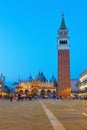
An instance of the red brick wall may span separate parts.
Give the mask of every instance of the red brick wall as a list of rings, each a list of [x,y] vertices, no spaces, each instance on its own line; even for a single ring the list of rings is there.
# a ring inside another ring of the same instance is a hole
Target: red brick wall
[[[58,95],[61,96],[70,96],[71,94],[70,78],[70,63],[69,50],[58,50]]]

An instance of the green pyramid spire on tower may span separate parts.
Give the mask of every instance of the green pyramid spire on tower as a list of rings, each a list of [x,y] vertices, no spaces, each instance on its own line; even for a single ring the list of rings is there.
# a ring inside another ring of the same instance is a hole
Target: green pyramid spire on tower
[[[63,30],[67,29],[64,18],[64,14],[62,14],[62,19],[60,27],[61,30]]]

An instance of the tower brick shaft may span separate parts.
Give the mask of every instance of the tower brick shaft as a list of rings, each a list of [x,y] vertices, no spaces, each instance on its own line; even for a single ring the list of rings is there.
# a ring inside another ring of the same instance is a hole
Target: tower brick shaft
[[[71,91],[70,76],[70,50],[69,41],[68,30],[65,23],[64,16],[63,14],[62,17],[61,25],[58,31],[58,37],[59,35],[58,40],[58,96],[62,96],[66,97],[71,96]]]

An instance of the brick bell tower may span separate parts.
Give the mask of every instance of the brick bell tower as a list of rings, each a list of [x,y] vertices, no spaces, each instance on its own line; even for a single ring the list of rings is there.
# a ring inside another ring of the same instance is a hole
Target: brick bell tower
[[[71,91],[70,76],[70,48],[69,41],[68,30],[66,26],[64,18],[64,14],[62,14],[62,19],[60,27],[58,31],[58,36],[57,40],[58,44],[58,96],[62,96],[66,97],[71,96]]]

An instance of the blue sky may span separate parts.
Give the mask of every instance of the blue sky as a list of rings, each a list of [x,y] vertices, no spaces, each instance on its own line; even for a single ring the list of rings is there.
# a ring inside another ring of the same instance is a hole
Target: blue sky
[[[87,2],[86,0],[80,1],[79,2],[75,0],[72,1],[68,0],[42,0],[44,1],[38,0],[2,0],[4,1],[0,1],[0,73],[4,74],[7,82],[13,82],[18,81],[19,74],[21,79],[28,79],[29,75],[31,74],[33,78],[37,75],[39,71],[43,71],[48,80],[49,79],[52,78],[51,77],[53,73],[57,80],[57,31],[60,25],[62,16],[62,12],[64,13],[65,21],[67,26],[69,30],[70,42],[70,68],[71,74],[70,74],[72,79],[78,79],[80,74],[83,70],[87,69],[86,53],[87,51],[87,39],[86,41],[87,35]]]

